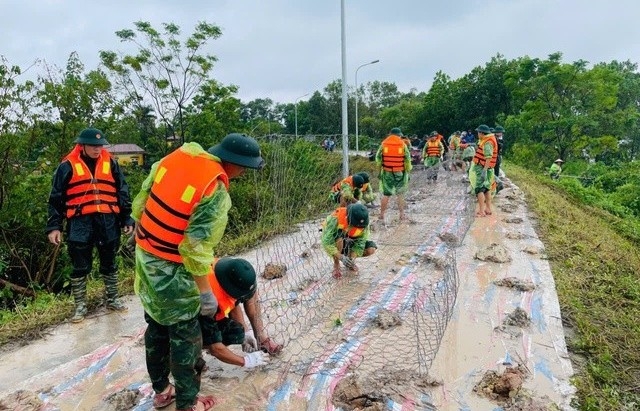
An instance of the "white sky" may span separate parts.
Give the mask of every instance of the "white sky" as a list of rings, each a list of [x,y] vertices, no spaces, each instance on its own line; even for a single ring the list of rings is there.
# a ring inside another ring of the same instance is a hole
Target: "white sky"
[[[163,22],[177,23],[185,34],[191,34],[196,23],[203,20],[221,27],[223,36],[209,44],[207,52],[219,57],[212,76],[218,81],[239,86],[238,97],[247,102],[256,98],[270,98],[276,102],[288,103],[307,93],[323,89],[329,82],[342,77],[341,48],[341,0],[0,0],[0,53],[11,63],[25,68],[38,58],[63,68],[71,52],[77,51],[87,71],[97,67],[99,50],[121,51],[124,46],[115,35],[115,31],[132,27],[135,21],[148,21],[159,30]],[[362,68],[358,73],[358,84],[375,80],[393,82],[403,91],[427,91],[437,70],[442,70],[454,79],[487,62],[499,52],[508,59],[526,56],[544,58],[554,52],[562,52],[566,63],[581,59],[594,63],[616,60],[638,62],[640,58],[640,0],[634,0],[362,0],[345,0],[347,75],[348,84],[354,86],[356,67],[379,58],[380,63]]]

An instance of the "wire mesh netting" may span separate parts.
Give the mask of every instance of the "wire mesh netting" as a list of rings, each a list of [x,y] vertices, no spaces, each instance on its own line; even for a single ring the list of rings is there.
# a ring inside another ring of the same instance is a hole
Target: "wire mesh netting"
[[[296,139],[292,136],[270,136],[263,154],[267,163],[265,171],[255,174],[257,222],[268,209],[274,207],[280,212],[267,222],[274,232],[288,232],[262,241],[260,248],[243,256],[253,262],[259,275],[259,296],[264,321],[270,337],[284,344],[285,348],[276,366],[308,378],[339,378],[351,370],[375,373],[388,367],[401,368],[415,375],[427,375],[454,307],[458,285],[455,252],[472,221],[472,205],[462,171],[446,171],[447,163],[437,166],[437,180],[431,179],[436,171],[419,165],[414,168],[406,195],[408,221],[400,221],[396,202],[393,196],[384,221],[379,219],[380,194],[369,207],[372,237],[378,248],[374,255],[357,259],[358,274],[344,273],[341,279],[332,278],[333,260],[321,247],[321,229],[324,218],[336,207],[328,201],[330,187],[341,176],[342,152],[316,155],[326,136],[318,136]],[[307,201],[309,190],[326,191],[326,201]],[[316,156],[322,167],[300,160]],[[373,188],[377,191],[378,180],[372,175]],[[350,173],[363,171],[351,168]]]

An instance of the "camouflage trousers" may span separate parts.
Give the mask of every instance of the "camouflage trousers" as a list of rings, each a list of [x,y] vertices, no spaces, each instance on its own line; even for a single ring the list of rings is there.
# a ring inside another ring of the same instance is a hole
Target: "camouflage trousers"
[[[161,393],[169,383],[169,374],[173,375],[176,394],[176,409],[188,408],[195,404],[196,398],[200,390],[200,375],[204,366],[204,362],[202,358],[202,339],[200,327],[197,316],[189,320],[179,322],[173,325],[165,326],[158,323],[145,312],[145,320],[148,325],[144,335],[147,370],[155,393]]]

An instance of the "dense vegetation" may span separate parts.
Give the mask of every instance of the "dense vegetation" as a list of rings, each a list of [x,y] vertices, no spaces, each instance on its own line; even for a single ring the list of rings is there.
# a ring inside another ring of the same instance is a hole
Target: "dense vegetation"
[[[637,260],[632,259],[640,242],[640,76],[633,62],[563,62],[559,52],[542,59],[525,56],[507,61],[500,54],[456,80],[438,71],[429,90],[400,92],[394,84],[376,81],[359,85],[358,96],[360,147],[366,149],[397,125],[407,134],[421,136],[435,129],[445,136],[456,130],[473,129],[480,123],[506,127],[504,158],[530,171],[513,167],[515,177],[522,183],[541,219],[541,228],[555,264],[563,313],[579,333],[571,348],[586,355],[585,372],[577,379],[582,410],[619,409],[618,405],[633,398],[638,405],[639,358],[632,355],[621,361],[625,349],[638,353],[637,329],[632,320],[638,317]],[[203,46],[221,36],[218,26],[199,22],[190,36],[184,36],[175,24],[166,24],[159,30],[144,22],[135,22],[133,28],[117,31],[115,40],[132,43],[138,51],[128,55],[115,51],[99,51],[101,66],[88,71],[74,52],[63,69],[40,63],[24,70],[0,57],[0,305],[14,311],[2,311],[0,340],[62,320],[70,308],[68,299],[55,296],[65,288],[70,272],[66,255],[48,244],[43,232],[51,176],[60,159],[71,149],[74,136],[89,124],[104,130],[110,143],[136,143],[148,154],[144,166],[125,169],[132,193],[136,193],[150,164],[184,141],[195,141],[208,148],[228,133],[240,131],[255,135],[337,135],[341,129],[341,83],[335,80],[303,102],[278,104],[267,98],[243,102],[235,96],[238,87],[222,84],[210,76],[216,57],[202,53]],[[267,190],[247,176],[232,191],[234,206],[223,252],[234,252],[273,234],[273,227],[284,229],[279,216],[264,211],[277,208],[278,197],[257,206],[255,190]],[[338,175],[340,160],[321,151],[310,157],[306,139],[290,146],[291,204],[305,204],[296,219],[322,211],[325,198],[307,199],[297,183],[313,167],[334,167]],[[566,161],[562,178],[556,184],[542,179],[548,166],[558,157]],[[354,130],[355,90],[349,89],[349,130]],[[260,214],[259,229],[250,239],[243,234]],[[24,79],[29,70],[40,70],[34,81]],[[130,285],[131,270],[124,272],[123,286]],[[263,144],[264,155],[269,155],[271,141]],[[571,283],[579,283],[583,292],[571,290]],[[594,226],[607,236],[594,235]]]

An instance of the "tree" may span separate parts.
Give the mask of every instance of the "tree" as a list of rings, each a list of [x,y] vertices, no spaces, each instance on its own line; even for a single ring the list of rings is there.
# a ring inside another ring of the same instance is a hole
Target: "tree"
[[[81,130],[89,126],[104,128],[106,118],[111,115],[114,104],[111,85],[105,73],[99,70],[94,70],[85,74],[85,69],[77,54],[74,52],[69,55],[65,71],[45,64],[46,74],[40,77],[39,81],[42,87],[37,93],[43,113],[42,119],[49,122],[57,131],[50,138],[50,147],[53,161],[59,161],[67,152],[72,145],[73,137]]]
[[[194,31],[187,39],[181,42],[181,31],[179,26],[173,23],[163,23],[163,33],[158,32],[149,22],[138,21],[134,23],[135,29],[124,29],[116,32],[117,37],[123,42],[132,43],[138,47],[137,55],[120,55],[112,51],[100,51],[100,60],[116,76],[118,85],[127,95],[132,105],[141,105],[149,101],[169,132],[179,129],[181,142],[184,142],[185,129],[184,118],[184,109],[203,83],[209,79],[209,74],[217,60],[215,56],[201,53],[207,42],[221,37],[221,31],[217,26],[204,22],[198,22]]]
[[[237,86],[224,86],[214,80],[209,80],[201,86],[199,91],[194,97],[192,102],[187,111],[189,140],[200,143],[203,147],[207,147],[220,140],[227,134],[240,131],[243,127],[241,119],[242,107],[241,101],[234,96],[237,91]]]
[[[545,147],[549,157],[557,157],[565,159],[579,149],[578,143],[585,136],[595,138],[603,135],[599,121],[615,109],[617,100],[618,80],[616,72],[599,66],[588,71],[586,61],[580,60],[571,64],[561,63],[561,53],[554,53],[547,60],[533,59],[526,57],[520,60],[517,69],[507,74],[507,84],[521,109],[519,113],[510,115],[506,121],[514,125],[510,129],[522,136],[528,136],[529,140],[535,143],[540,143]]]

